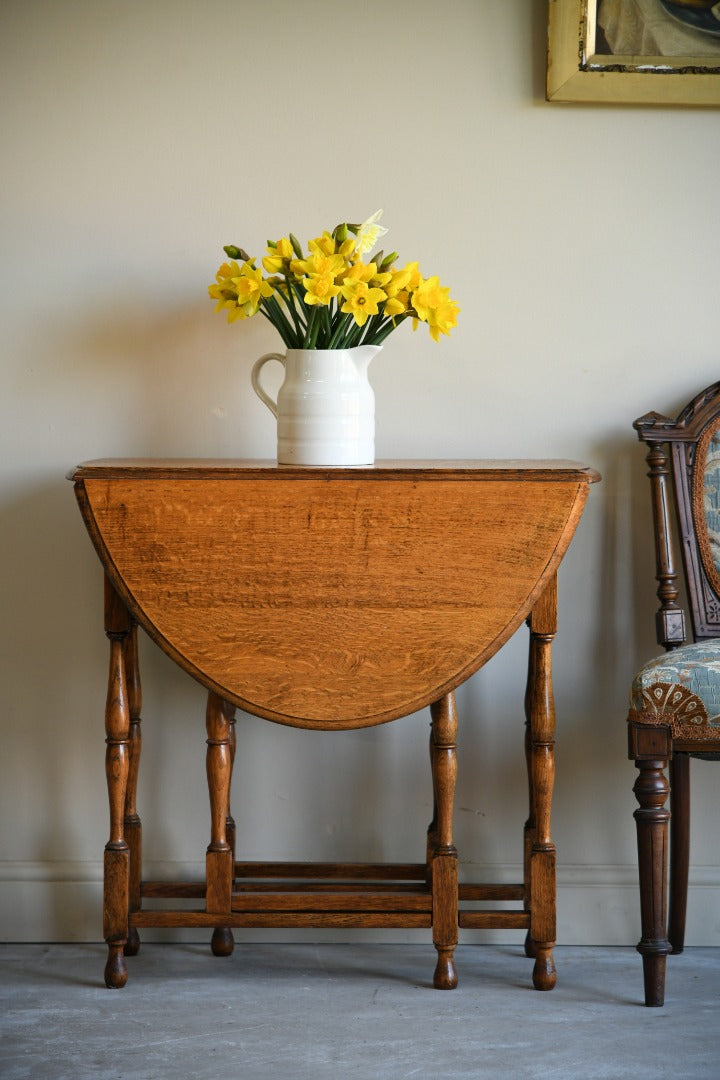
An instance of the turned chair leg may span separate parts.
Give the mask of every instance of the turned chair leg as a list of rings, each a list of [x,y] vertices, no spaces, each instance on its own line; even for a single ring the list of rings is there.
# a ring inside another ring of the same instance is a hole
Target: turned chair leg
[[[642,956],[646,1006],[662,1006],[664,1002],[666,956],[672,950],[667,938],[666,901],[668,824],[669,812],[665,807],[669,789],[664,771],[666,760],[636,760],[639,773],[633,789],[640,807],[634,811],[637,829],[642,936],[637,948]]]
[[[689,754],[678,753],[673,756],[670,766],[670,887],[668,938],[672,947],[672,953],[677,954],[683,952],[685,932],[689,868],[690,795]]]

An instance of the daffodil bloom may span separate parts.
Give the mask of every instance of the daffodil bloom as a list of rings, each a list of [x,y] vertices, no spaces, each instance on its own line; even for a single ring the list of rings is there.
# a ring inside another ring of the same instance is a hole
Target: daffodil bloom
[[[435,341],[455,327],[459,309],[437,277],[422,278],[417,262],[408,262],[403,269],[396,268],[397,253],[377,252],[370,262],[363,260],[387,231],[380,223],[382,211],[378,211],[360,225],[343,222],[313,238],[304,249],[292,231],[276,240],[268,240],[261,268],[256,267],[256,259],[237,245],[224,246],[226,258],[208,291],[218,311],[225,311],[229,322],[247,319],[260,312],[277,329],[287,349],[349,349],[361,343],[379,345],[409,316],[414,329],[423,321]]]
[[[321,237],[308,241],[308,249],[313,253],[320,253],[329,256],[336,254],[336,242],[332,235],[328,232],[324,231]]]
[[[451,329],[457,325],[457,316],[460,310],[457,304],[453,301],[449,299],[439,305],[435,310],[433,317],[429,322],[430,333],[434,340],[438,342],[440,333],[449,334]]]
[[[267,248],[269,254],[262,259],[263,266],[269,274],[277,274],[282,273],[288,269],[290,261],[294,254],[291,242],[286,236],[277,241],[268,243]]]
[[[384,272],[380,271],[377,272],[370,278],[368,283],[372,286],[385,290],[392,277],[392,273],[388,271]]]
[[[377,265],[373,262],[366,264],[361,262],[357,262],[349,268],[343,277],[343,283],[351,285],[357,282],[361,282],[370,283],[377,275]]]
[[[420,321],[427,321],[432,311],[449,298],[449,289],[441,287],[437,275],[423,281],[413,293],[413,305]]]
[[[388,298],[383,307],[384,315],[394,318],[410,310],[410,297],[408,292],[403,290]]]
[[[439,278],[435,276],[425,280],[412,294],[412,302],[413,308],[419,320],[428,323],[431,335],[435,341],[439,340],[439,333],[447,334],[456,323],[459,310],[458,306],[450,299],[448,288],[440,286]]]
[[[234,317],[247,318],[257,313],[263,298],[269,298],[273,292],[272,287],[263,279],[261,270],[252,266],[250,261],[244,263],[237,276],[232,278],[232,282],[237,291],[237,304],[242,313]]]
[[[384,287],[389,297],[397,296],[402,291],[406,291],[410,284],[411,274],[410,269],[406,268],[402,270],[391,271],[389,276],[390,280]]]
[[[404,272],[408,272],[410,276],[408,281],[407,286],[411,291],[415,290],[422,284],[423,280],[422,276],[419,271],[419,266],[417,261],[407,263],[404,269]]]
[[[357,255],[360,256],[372,250],[380,237],[389,231],[378,223],[384,211],[379,210],[361,224],[357,232],[357,238],[355,248]]]
[[[316,274],[302,279],[301,283],[305,289],[304,303],[311,305],[329,305],[332,299],[340,293],[340,287],[334,283],[334,276],[328,272],[324,274]]]
[[[300,260],[296,259],[291,262],[290,267],[291,272],[295,277],[300,278],[304,276],[329,275],[334,279],[341,275],[347,265],[345,259],[340,255],[335,254],[327,255],[319,251],[315,251],[306,259]]]
[[[232,279],[240,273],[240,266],[234,261],[222,264],[216,275],[216,283],[209,286],[208,291],[210,297],[218,302],[214,311],[218,312],[224,309],[228,311],[228,322],[232,322],[242,315],[237,306],[237,292]]]
[[[369,287],[364,280],[355,280],[343,284],[341,291],[345,301],[341,309],[343,313],[350,314],[358,326],[363,326],[369,317],[378,314],[378,304],[386,300],[386,294],[382,289]]]

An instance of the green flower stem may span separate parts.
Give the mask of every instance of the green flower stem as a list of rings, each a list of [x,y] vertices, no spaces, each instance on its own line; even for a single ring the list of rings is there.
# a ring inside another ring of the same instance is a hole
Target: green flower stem
[[[313,349],[317,347],[317,340],[320,328],[321,318],[321,313],[319,307],[315,306],[309,318],[305,339],[302,347],[308,349]]]
[[[293,347],[287,339],[287,335],[282,325],[278,324],[276,318],[265,310],[266,301],[264,301],[262,305],[258,309],[260,313],[279,333],[286,347]]]
[[[297,289],[297,285],[290,278],[289,274],[284,275],[288,289],[288,296],[286,303],[290,311],[294,321],[297,333],[298,339],[302,339],[307,328],[307,319],[306,310],[302,297]],[[296,291],[303,318],[302,319],[296,303],[295,296]]]
[[[412,312],[407,312],[396,316],[387,318],[384,325],[380,327],[375,338],[374,343],[379,345],[409,316]]]
[[[327,347],[330,349],[338,348],[337,349],[350,347],[347,340],[352,327],[354,323],[352,316],[339,314],[337,325],[328,343]]]
[[[276,298],[273,296],[263,300],[261,310],[267,309],[267,316],[276,328],[280,334],[286,347],[291,348],[299,347],[296,343],[298,339],[298,335]]]

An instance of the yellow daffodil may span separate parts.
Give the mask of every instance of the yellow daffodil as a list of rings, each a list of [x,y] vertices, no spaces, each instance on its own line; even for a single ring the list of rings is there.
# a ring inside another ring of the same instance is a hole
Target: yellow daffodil
[[[327,256],[331,256],[336,254],[336,242],[332,235],[328,232],[324,231],[322,236],[309,241],[308,246],[309,251],[313,253],[320,253]]]
[[[378,313],[378,304],[386,299],[386,294],[382,289],[369,287],[364,280],[354,280],[348,283],[347,279],[341,288],[345,302],[341,308],[342,312],[352,314],[354,320],[358,326],[363,326],[369,317]]]
[[[373,262],[366,264],[361,262],[357,262],[347,269],[343,277],[343,283],[350,285],[359,282],[370,283],[377,275],[377,265]]]
[[[222,263],[216,274],[216,283],[209,286],[208,291],[210,297],[217,301],[215,311],[218,312],[224,309],[228,311],[228,322],[234,322],[241,314],[237,306],[237,292],[232,279],[240,273],[240,268],[236,261]]]
[[[335,284],[334,276],[329,273],[317,274],[301,279],[305,290],[304,303],[311,305],[329,305],[332,299],[340,293],[340,287]]]
[[[243,248],[231,244],[224,248],[228,261],[222,264],[208,290],[217,310],[226,312],[229,323],[249,318],[261,311],[279,332],[287,349],[343,349],[362,343],[379,345],[409,315],[415,329],[420,321],[426,323],[434,341],[456,326],[459,309],[437,277],[423,278],[416,262],[408,262],[402,270],[395,267],[397,253],[376,252],[371,262],[362,261],[387,231],[379,222],[383,211],[378,211],[360,225],[343,222],[309,241],[306,251],[292,231],[276,240],[268,240],[261,270]]]
[[[449,297],[449,288],[440,286],[438,277],[434,276],[425,280],[412,294],[412,305],[419,321],[427,322],[433,339],[437,341],[440,333],[448,334],[451,328],[456,325],[459,308]]]
[[[239,273],[231,279],[237,295],[237,313],[233,313],[233,318],[228,317],[230,322],[237,318],[248,318],[256,314],[263,298],[269,298],[273,292],[272,287],[262,279],[262,270],[253,267],[249,260],[239,269]]]
[[[263,258],[263,266],[269,274],[279,274],[287,271],[290,261],[294,254],[291,242],[286,236],[277,241],[268,243],[267,247],[268,255]]]
[[[457,316],[460,310],[457,304],[453,301],[449,299],[440,304],[435,310],[433,317],[429,322],[430,334],[435,341],[439,341],[439,333],[448,335],[451,329],[457,325]]]
[[[393,296],[388,298],[383,307],[384,315],[394,318],[410,310],[410,301],[408,292],[404,290]]]
[[[410,289],[418,286],[422,280],[417,269],[418,263],[409,263],[403,270],[391,270],[388,276],[390,280],[383,286],[388,298],[384,306],[384,314],[391,317],[395,317],[410,310]]]
[[[316,251],[305,260],[293,260],[291,266],[292,272],[298,276],[329,275],[334,279],[345,269],[346,263],[343,257],[337,254],[327,255],[320,251]]]

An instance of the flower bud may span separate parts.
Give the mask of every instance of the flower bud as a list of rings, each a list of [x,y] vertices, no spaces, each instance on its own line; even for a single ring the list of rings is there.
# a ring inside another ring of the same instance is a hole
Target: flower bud
[[[333,232],[333,237],[338,244],[342,244],[348,237],[348,227],[346,223],[337,225]]]
[[[386,269],[392,265],[396,261],[398,257],[398,252],[392,252],[381,260],[379,265],[381,270]]]
[[[303,259],[303,252],[301,246],[299,242],[293,233],[289,233],[289,238],[295,253],[299,259]]]
[[[223,249],[230,259],[246,262],[250,259],[250,256],[240,247],[233,245],[226,245]]]

